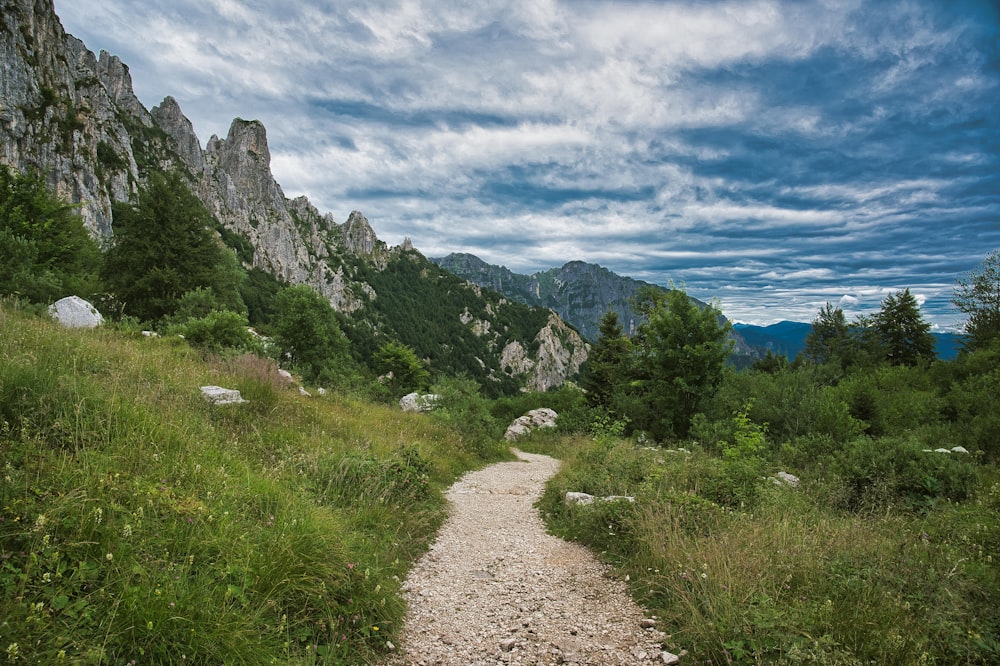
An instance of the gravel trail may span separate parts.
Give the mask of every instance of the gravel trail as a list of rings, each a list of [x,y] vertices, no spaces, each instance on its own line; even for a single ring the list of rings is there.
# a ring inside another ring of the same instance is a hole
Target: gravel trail
[[[413,569],[402,587],[409,608],[391,665],[430,665],[567,664],[602,666],[673,663],[672,656],[661,649],[662,634],[655,629],[627,594],[624,583],[607,578],[608,569],[583,547],[548,535],[534,505],[546,481],[557,472],[560,462],[550,457],[515,451],[520,461],[500,463],[465,475],[446,492],[453,508],[435,543]]]

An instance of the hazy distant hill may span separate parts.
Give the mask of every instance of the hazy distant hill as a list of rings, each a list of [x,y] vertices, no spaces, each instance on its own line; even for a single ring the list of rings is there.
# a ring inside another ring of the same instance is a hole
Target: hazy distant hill
[[[785,355],[791,360],[804,350],[806,338],[813,328],[810,323],[783,321],[766,327],[741,323],[733,325],[748,344],[765,352],[769,350],[773,353]],[[937,343],[937,354],[940,359],[947,360],[955,358],[961,345],[961,336],[956,333],[934,333]]]

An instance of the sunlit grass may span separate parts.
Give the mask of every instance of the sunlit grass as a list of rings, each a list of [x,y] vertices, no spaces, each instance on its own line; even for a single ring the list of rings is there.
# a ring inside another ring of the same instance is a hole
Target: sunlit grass
[[[178,339],[131,338],[113,330],[72,331],[7,307],[0,310],[0,470],[0,651],[26,663],[364,663],[375,659],[399,627],[404,610],[397,588],[412,562],[423,552],[446,511],[441,491],[466,469],[482,464],[455,433],[426,418],[332,394],[303,397],[279,377],[272,361],[251,357],[205,359]],[[239,389],[250,403],[214,408],[201,398],[198,387],[209,383]]]

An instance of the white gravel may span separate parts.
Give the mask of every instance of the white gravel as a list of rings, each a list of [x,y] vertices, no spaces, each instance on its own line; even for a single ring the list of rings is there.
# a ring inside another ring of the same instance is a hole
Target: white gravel
[[[548,535],[534,505],[546,481],[558,471],[559,462],[551,457],[515,451],[521,461],[501,463],[466,475],[447,491],[453,508],[435,543],[412,570],[402,589],[409,606],[399,644],[390,665],[574,664],[600,666],[670,663],[673,656],[662,651],[663,634],[648,625],[653,624],[627,594],[624,582],[609,579],[609,569],[583,547]]]

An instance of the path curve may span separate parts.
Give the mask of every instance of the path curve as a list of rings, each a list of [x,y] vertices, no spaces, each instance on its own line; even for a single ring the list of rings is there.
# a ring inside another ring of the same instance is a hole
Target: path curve
[[[583,547],[549,535],[533,505],[561,463],[551,457],[515,451],[519,461],[499,463],[465,475],[446,492],[453,509],[430,549],[411,571],[402,589],[409,608],[391,665],[448,666],[515,664],[578,664],[582,666],[662,664],[671,656],[661,650],[663,635],[654,628],[644,628],[644,612],[628,597],[624,583],[607,578],[608,569]]]

